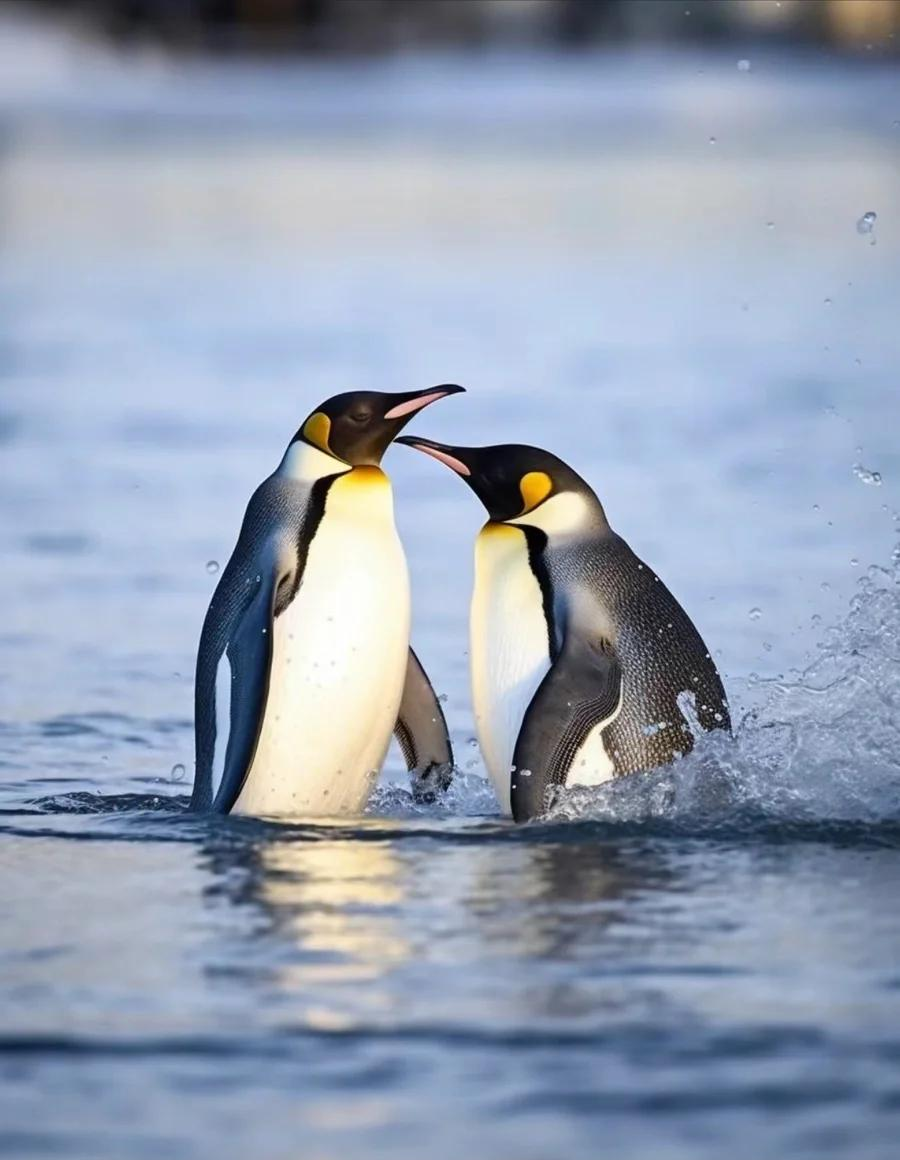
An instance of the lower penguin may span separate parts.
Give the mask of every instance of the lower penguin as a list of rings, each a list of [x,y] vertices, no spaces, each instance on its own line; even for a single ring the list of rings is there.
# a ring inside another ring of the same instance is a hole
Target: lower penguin
[[[196,772],[191,806],[197,809],[258,815],[344,815],[358,812],[365,806],[395,731],[410,768],[419,772],[413,787],[423,797],[448,784],[453,757],[444,718],[427,676],[409,646],[410,596],[405,555],[395,527],[391,483],[380,467],[381,455],[410,418],[424,406],[463,389],[448,385],[410,393],[351,392],[329,399],[310,415],[291,441],[278,468],[251,496],[236,547],[215,591],[202,629],[195,681]]]
[[[443,462],[465,480],[485,506],[490,517],[477,538],[470,629],[472,693],[480,747],[502,809],[521,822],[545,813],[555,786],[596,785],[620,775],[656,768],[691,750],[694,742],[691,718],[703,731],[732,728],[724,688],[709,652],[690,618],[659,578],[610,527],[600,501],[585,480],[552,453],[522,444],[476,448],[452,446],[413,436],[398,440]]]

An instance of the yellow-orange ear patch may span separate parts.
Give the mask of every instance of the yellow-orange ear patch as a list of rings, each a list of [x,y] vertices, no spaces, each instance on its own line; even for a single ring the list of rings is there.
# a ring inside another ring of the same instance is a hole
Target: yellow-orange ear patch
[[[330,418],[322,412],[316,412],[307,419],[303,428],[303,436],[311,444],[327,454],[331,454],[328,441],[330,436],[331,422]]]
[[[524,504],[522,515],[531,511],[546,498],[552,490],[552,480],[545,472],[529,472],[522,477],[519,485]]]

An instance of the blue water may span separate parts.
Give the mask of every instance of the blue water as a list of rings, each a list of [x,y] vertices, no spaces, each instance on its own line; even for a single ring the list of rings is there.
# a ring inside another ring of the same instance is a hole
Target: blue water
[[[900,647],[898,485],[900,78],[885,66],[753,54],[438,59],[327,65],[174,63],[145,52],[123,59],[5,19],[0,24],[0,706],[0,853],[4,897],[0,961],[0,1151],[12,1157],[332,1157],[627,1158],[894,1157],[900,1125]],[[447,803],[413,807],[395,753],[366,819],[328,824],[196,819],[185,812],[192,768],[191,677],[199,625],[249,494],[313,404],[347,388],[411,389],[450,379],[470,393],[433,409],[412,429],[458,442],[526,439],[553,447],[594,482],[613,523],[678,593],[717,656],[740,721],[735,745],[715,738],[673,769],[563,799],[547,823],[515,829],[498,818],[472,738],[465,637],[471,543],[482,513],[447,471],[398,447],[387,459],[415,588],[415,643],[443,695],[461,770]],[[854,228],[868,210],[879,214],[872,238]]]

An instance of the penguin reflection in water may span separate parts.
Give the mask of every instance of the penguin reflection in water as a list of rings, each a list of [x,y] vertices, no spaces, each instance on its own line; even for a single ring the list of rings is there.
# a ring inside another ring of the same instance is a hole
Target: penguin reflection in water
[[[409,644],[410,600],[406,560],[394,523],[391,484],[378,465],[387,447],[416,411],[463,388],[446,385],[410,393],[353,392],[333,397],[311,414],[291,441],[277,469],[252,495],[234,551],[215,591],[202,630],[196,670],[195,699],[196,770],[192,804],[197,809],[260,815],[357,813],[364,807],[395,731],[420,795],[449,784],[452,756],[445,720],[430,683]]]
[[[588,484],[559,458],[529,446],[455,447],[412,436],[398,440],[443,462],[464,479],[485,506],[490,517],[477,538],[470,629],[472,691],[479,742],[501,806],[518,821],[545,813],[554,786],[595,785],[619,775],[656,768],[691,750],[694,736],[682,707],[693,702],[693,716],[703,730],[731,729],[723,685],[708,651],[691,620],[658,577],[610,527],[601,504]]]

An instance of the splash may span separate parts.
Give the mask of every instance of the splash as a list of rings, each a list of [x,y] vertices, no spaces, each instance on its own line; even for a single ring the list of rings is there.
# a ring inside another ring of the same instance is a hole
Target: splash
[[[555,827],[557,823],[588,823],[601,837],[633,833],[705,837],[876,838],[900,845],[900,548],[896,549],[891,569],[872,565],[860,580],[846,616],[825,631],[810,665],[786,678],[732,682],[737,702],[753,703],[737,723],[734,740],[720,733],[699,735],[694,752],[665,769],[624,778],[598,787],[581,787],[560,793],[544,821],[525,828]],[[408,792],[395,786],[378,790],[370,805],[370,813],[414,816],[424,813],[468,815],[498,812],[489,785],[480,775],[458,771],[449,792],[431,807],[416,806]]]
[[[663,822],[668,827],[697,834],[848,823],[890,828],[900,834],[900,551],[895,551],[892,569],[872,566],[860,580],[846,617],[826,631],[809,666],[789,678],[747,682],[745,693],[759,702],[739,721],[733,741],[720,734],[703,735],[690,755],[666,769],[620,780],[595,789],[577,789],[564,793],[551,809],[549,821],[592,821],[646,825]]]
[[[367,815],[417,818],[437,815],[448,816],[473,817],[498,813],[496,798],[490,783],[481,774],[456,768],[450,786],[433,802],[427,803],[417,802],[407,788],[396,784],[376,786],[365,811]]]

